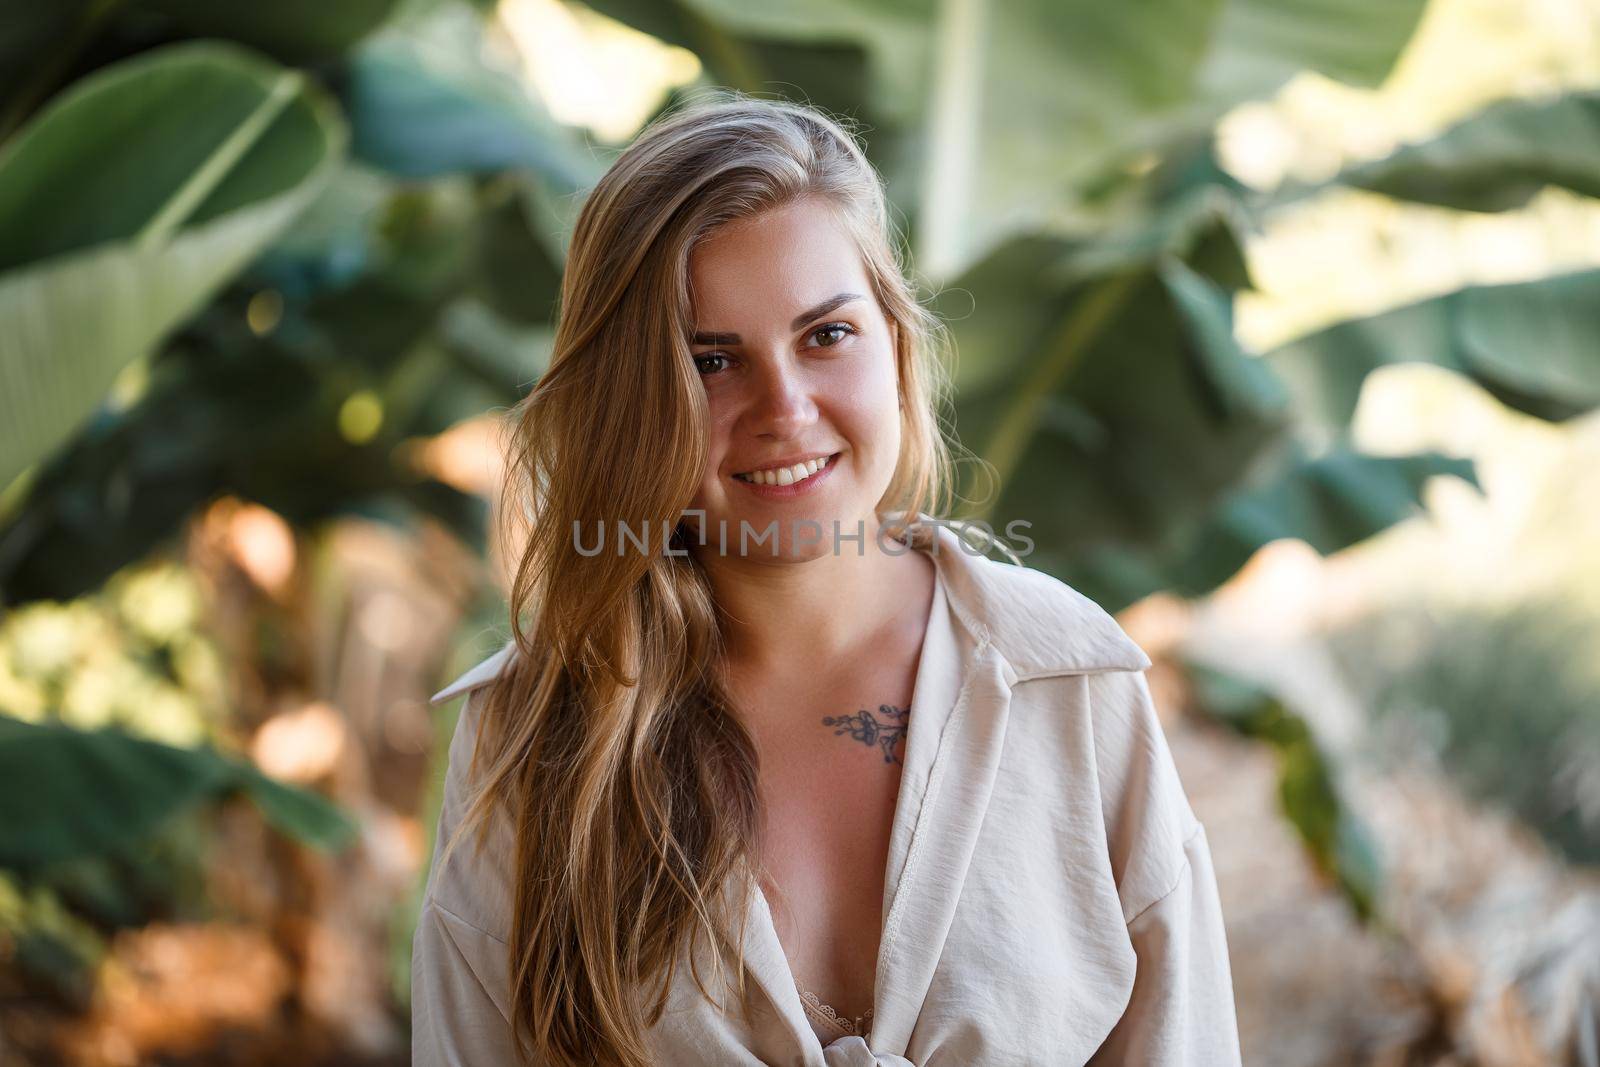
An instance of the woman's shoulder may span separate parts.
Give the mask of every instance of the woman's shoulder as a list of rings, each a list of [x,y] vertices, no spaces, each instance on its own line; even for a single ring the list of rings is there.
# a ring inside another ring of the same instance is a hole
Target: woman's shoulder
[[[461,694],[488,683],[496,677],[515,653],[517,646],[514,638],[508,640],[496,651],[475,664],[442,689],[430,697],[429,704],[438,705],[444,703]]]
[[[1149,657],[1102,605],[1052,574],[1021,564],[1002,561],[973,553],[951,540],[940,547],[949,557],[941,566],[948,597],[967,625],[987,638],[1014,669],[1018,681],[1049,676],[1114,671],[1141,671],[1152,665]]]
[[[1027,567],[982,557],[973,557],[954,569],[969,588],[963,593],[967,608],[1015,673],[1014,707],[1082,715],[1090,745],[1084,769],[1093,775],[1104,821],[1110,863],[1127,919],[1131,919],[1173,887],[1186,863],[1186,847],[1200,827],[1176,770],[1147,674],[1153,661],[1100,604],[1053,575]]]
[[[485,843],[479,850],[475,829],[467,831],[448,857],[443,855],[447,841],[461,823],[476,794],[477,777],[469,777],[483,711],[486,686],[500,674],[517,649],[514,640],[470,668],[429,699],[437,706],[464,696],[453,730],[447,753],[445,773],[424,900],[434,904],[455,919],[502,943],[508,938],[512,916],[511,883],[515,843],[514,830],[498,805],[489,807]]]

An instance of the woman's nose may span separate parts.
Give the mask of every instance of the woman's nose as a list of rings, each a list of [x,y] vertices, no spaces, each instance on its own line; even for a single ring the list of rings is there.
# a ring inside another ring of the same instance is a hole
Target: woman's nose
[[[806,382],[794,367],[781,365],[770,368],[760,376],[755,386],[756,394],[747,413],[751,433],[787,439],[816,420],[816,408]]]

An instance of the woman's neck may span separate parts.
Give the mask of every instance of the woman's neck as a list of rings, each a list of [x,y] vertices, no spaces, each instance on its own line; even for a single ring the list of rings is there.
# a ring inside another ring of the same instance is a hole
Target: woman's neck
[[[924,552],[910,549],[885,534],[883,540],[895,552],[883,551],[870,528],[859,550],[852,540],[833,552],[831,545],[818,557],[798,563],[752,557],[710,555],[702,560],[720,611],[726,661],[736,673],[782,674],[800,665],[827,665],[867,653],[882,635],[911,620],[932,584],[934,563]]]

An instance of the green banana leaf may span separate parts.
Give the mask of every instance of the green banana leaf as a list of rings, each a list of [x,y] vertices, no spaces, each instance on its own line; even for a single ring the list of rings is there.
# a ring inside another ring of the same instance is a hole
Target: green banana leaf
[[[152,359],[148,383],[136,403],[104,415],[41,468],[13,522],[0,523],[0,588],[6,603],[80,595],[154,547],[202,503],[226,492],[269,506],[301,529],[352,512],[408,525],[422,513],[437,517],[469,543],[481,543],[487,520],[485,503],[433,480],[407,463],[404,443],[516,400],[518,384],[535,377],[540,355],[526,351],[521,374],[487,341],[473,334],[465,353],[451,329],[482,261],[474,253],[483,219],[471,181],[456,178],[403,187],[359,170],[329,185],[335,204],[364,207],[365,224],[326,218],[318,207],[303,213],[283,239],[200,312]],[[382,420],[370,440],[350,441],[340,429],[339,409],[358,390],[378,403]],[[280,311],[272,329],[258,333],[247,324],[249,303],[263,292],[279,293]]]
[[[318,849],[337,849],[352,840],[357,828],[337,807],[316,794],[276,782],[247,763],[212,750],[173,747],[112,730],[82,731],[59,724],[33,724],[0,716],[0,866],[24,869],[82,856],[119,852],[181,811],[242,791],[276,829]]]
[[[1547,420],[1562,422],[1600,407],[1600,273],[1590,270],[1521,283],[1469,287],[1372,316],[1340,323],[1284,345],[1262,356],[1293,395],[1296,414],[1306,433],[1325,437],[1348,425],[1367,374],[1381,366],[1402,362],[1424,362],[1446,367],[1470,378],[1508,406]]]
[[[1211,28],[1212,37],[1201,79],[1204,96],[1209,100],[1235,102],[1268,94],[1301,71],[1312,71],[1353,86],[1375,88],[1384,83],[1415,31],[1427,6],[1426,0],[1395,3],[1390,0],[1342,0],[1334,5],[1322,0],[1227,0]]]
[[[1225,217],[1213,216],[1170,231],[1178,235],[1171,247],[1102,277],[1078,277],[1083,242],[1034,236],[1009,243],[957,280],[935,305],[948,319],[959,353],[957,428],[963,445],[988,463],[961,490],[977,511],[1003,520],[1028,519],[1049,532],[1039,540],[1058,548],[1104,540],[1154,544],[1175,521],[1199,522],[1219,493],[1231,488],[1250,459],[1289,423],[1286,401],[1228,333],[1229,294],[1247,282],[1237,239]],[[1197,300],[1213,303],[1206,330],[1191,324]]]
[[[1600,197],[1600,91],[1593,90],[1534,100],[1498,100],[1428,141],[1402,146],[1384,158],[1346,168],[1327,183],[1354,186],[1400,199],[1473,211],[1492,212],[1520,208],[1545,187],[1555,185],[1589,197]]]
[[[512,168],[531,168],[563,196],[591,185],[603,169],[576,133],[553,119],[513,72],[487,64],[477,15],[453,6],[420,21],[393,28],[370,39],[347,58],[341,76],[341,97],[351,123],[353,152],[365,162],[406,178],[424,178],[459,172],[494,172]]]
[[[1453,476],[1482,491],[1473,461],[1429,451],[1399,455],[1370,455],[1339,447],[1319,456],[1293,455],[1272,471],[1271,480],[1227,494],[1188,539],[1185,555],[1162,576],[1162,585],[1140,591],[1125,603],[1157,588],[1168,588],[1182,595],[1197,596],[1210,592],[1237,572],[1260,546],[1287,537],[1302,540],[1321,554],[1329,555],[1361,542],[1422,511],[1422,487],[1434,476]]]
[[[1026,3],[940,3],[924,183],[919,208],[919,265],[934,277],[945,277],[1010,234],[1049,225],[1094,226],[1092,191],[1148,151],[1164,154],[1242,101],[1268,96],[1298,71],[1310,70],[1365,86],[1382,80],[1411,36],[1425,5],[1421,0],[1330,5],[1319,0],[1168,0],[1138,5],[1101,4],[1086,0],[1036,0]]]
[[[1245,352],[1233,335],[1231,294],[1248,283],[1229,213],[1201,197],[1113,240],[1093,243],[1037,236],[1009,243],[947,289],[938,306],[949,320],[959,348],[957,426],[963,443],[988,463],[963,486],[963,496],[998,529],[1020,519],[1037,547],[1030,560],[1115,611],[1160,588],[1200,596],[1233,575],[1255,549],[1275,539],[1297,536],[1326,554],[1341,550],[1417,513],[1422,484],[1438,473],[1475,481],[1470,462],[1429,452],[1414,456],[1364,456],[1326,437],[1316,449],[1294,436],[1294,395],[1269,362]]]
[[[810,0],[781,4],[753,4],[730,0],[601,0],[591,6],[646,33],[696,52],[721,84],[749,91],[820,93],[840,106],[865,104],[901,122],[914,121],[923,106],[932,58],[931,22],[936,4],[930,0]]]
[[[1037,237],[1011,244],[954,287],[949,300],[967,299],[968,312],[952,321],[967,384],[958,396],[960,438],[1001,477],[998,496],[986,468],[962,490],[996,524],[1024,518],[1041,548],[1032,561],[1115,610],[1161,588],[1200,596],[1231,576],[1256,548],[1278,538],[1298,537],[1325,554],[1348,547],[1418,512],[1421,487],[1434,474],[1454,475],[1476,485],[1470,462],[1434,453],[1394,457],[1361,456],[1344,443],[1364,377],[1389,361],[1422,360],[1449,367],[1471,378],[1511,407],[1554,421],[1592,411],[1600,402],[1600,272],[1586,272],[1515,285],[1469,289],[1319,332],[1259,358],[1246,354],[1232,338],[1229,293],[1201,245],[1145,268],[1067,285],[1060,296],[1050,295],[1070,246]],[[1227,242],[1220,230],[1210,238],[1213,263]],[[973,293],[992,297],[972,306]]]
[[[1027,564],[1055,575],[1114,613],[1159,590],[1190,597],[1205,596],[1236,573],[1257,549],[1275,540],[1301,539],[1325,555],[1345,549],[1422,512],[1421,495],[1426,481],[1437,475],[1455,476],[1481,489],[1471,460],[1430,452],[1393,456],[1364,455],[1341,447],[1321,456],[1296,458],[1298,448],[1278,446],[1266,451],[1255,463],[1265,484],[1247,484],[1221,495],[1200,520],[1173,524],[1152,541],[1085,536],[1080,529],[1083,513],[1041,497],[1019,516],[1032,524],[1017,531],[1039,544]]]
[[[142,356],[204,303],[293,219],[326,180],[343,151],[345,132],[337,113],[301,75],[233,46],[204,42],[158,49],[95,72],[66,90],[0,151],[0,321],[8,324],[0,336],[0,487],[61,445],[97,407],[120,369]]]
[[[253,47],[289,63],[301,63],[339,56],[391,18],[403,5],[402,0],[339,0],[334,4],[323,0],[274,0],[270,3],[217,3],[212,0],[138,0],[136,7],[170,16],[187,32],[199,37],[222,38]]]
[[[353,360],[327,365],[316,358],[339,333],[307,321],[300,347],[242,337],[205,337],[225,314],[243,317],[242,300],[196,324],[195,347],[164,358],[165,370],[141,403],[80,438],[42,473],[19,520],[0,530],[0,585],[6,603],[81,595],[159,544],[200,504],[222,492],[261,502],[301,528],[352,512],[408,526],[424,513],[442,521],[467,543],[481,543],[487,524],[486,504],[410,468],[399,445],[408,438],[437,432],[461,419],[505,403],[513,394],[482,383],[477,367],[464,367],[436,344],[397,349],[370,378],[383,413],[381,430],[371,441],[351,442],[339,432],[338,407],[367,377]],[[390,311],[394,331],[431,328],[404,303],[373,293],[352,296],[341,314],[349,324]]]
[[[548,361],[550,319],[559,285],[566,197],[535,171],[510,172],[485,180],[462,174],[408,182],[357,162],[346,162],[263,255],[168,340],[152,361],[138,401],[103,413],[39,470],[12,512],[0,519],[0,598],[9,603],[79,595],[152,548],[201,503],[226,492],[264,503],[300,527],[352,512],[409,526],[424,514],[440,520],[470,543],[480,543],[488,520],[483,503],[412,469],[404,444],[515,400]],[[339,407],[359,389],[381,405],[382,423],[373,439],[353,443],[340,433]],[[270,298],[277,310],[259,334],[246,311],[257,296]]]
[[[1338,783],[1335,764],[1318,742],[1307,723],[1266,686],[1247,678],[1194,661],[1185,664],[1201,709],[1242,736],[1265,742],[1275,750],[1279,763],[1279,801],[1285,815],[1297,831],[1315,867],[1339,888],[1358,917],[1365,922],[1379,918],[1385,869],[1379,847],[1369,828],[1346,800]]]
[[[1318,0],[1160,0],[1138,5],[1103,4],[1089,0],[877,0],[810,0],[780,5],[747,4],[734,0],[597,0],[592,6],[631,25],[696,51],[716,82],[746,91],[803,98],[868,123],[867,143],[904,215],[916,220],[919,268],[931,277],[947,278],[980,258],[1006,237],[1047,225],[1093,226],[1092,190],[1142,152],[1162,149],[1211,126],[1224,111],[1242,101],[1267,96],[1300,70],[1312,70],[1364,87],[1382,82],[1417,26],[1426,0],[1370,0],[1334,5]]]

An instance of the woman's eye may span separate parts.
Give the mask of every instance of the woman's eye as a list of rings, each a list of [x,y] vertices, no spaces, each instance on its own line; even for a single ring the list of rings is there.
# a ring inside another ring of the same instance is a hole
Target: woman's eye
[[[812,333],[813,338],[820,338],[826,335],[838,334],[833,340],[819,342],[822,347],[831,347],[835,345],[845,336],[855,332],[854,328],[845,323],[833,323],[818,328]]]
[[[702,376],[714,374],[724,368],[716,366],[708,366],[706,362],[726,361],[727,357],[721,353],[706,353],[694,356],[695,365]]]

